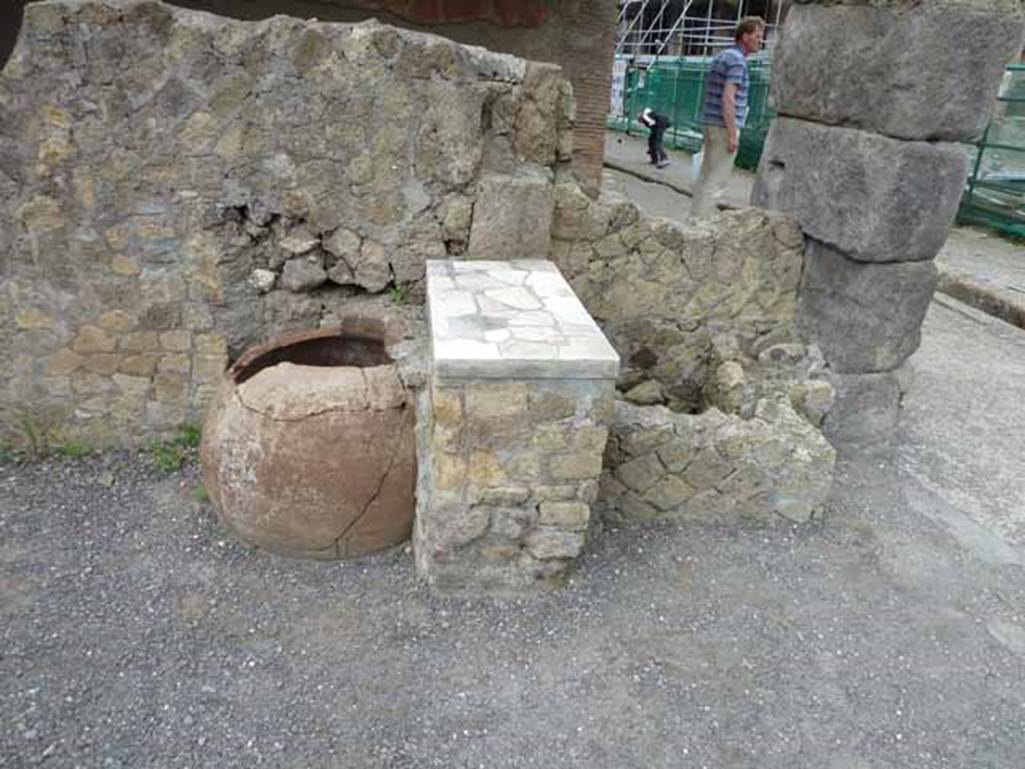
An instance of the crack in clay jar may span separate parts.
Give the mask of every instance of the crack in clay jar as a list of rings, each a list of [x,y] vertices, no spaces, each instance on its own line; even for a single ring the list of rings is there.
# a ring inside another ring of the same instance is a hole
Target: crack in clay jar
[[[340,329],[295,333],[246,351],[226,373],[204,424],[202,457],[205,485],[223,523],[243,540],[283,555],[323,559],[352,557],[389,547],[409,539],[413,518],[416,469],[413,404],[387,351],[385,327],[382,322],[357,319],[344,322]]]

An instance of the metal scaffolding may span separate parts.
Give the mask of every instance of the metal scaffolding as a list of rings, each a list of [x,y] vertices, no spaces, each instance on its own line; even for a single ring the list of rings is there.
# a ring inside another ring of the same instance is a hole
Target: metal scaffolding
[[[748,124],[742,136],[741,159],[750,166],[756,164],[772,114],[768,106],[768,76],[772,46],[788,0],[621,0],[618,7],[617,36],[610,91],[610,111],[607,123],[610,127],[629,132],[635,125],[637,111],[644,106],[656,108],[669,118],[673,126],[666,138],[669,145],[694,151],[702,146],[699,118],[710,57],[733,43],[736,25],[745,16],[757,16],[766,21],[765,49],[750,58],[751,86]]]
[[[739,20],[747,15],[759,15],[767,22],[766,47],[772,44],[786,0],[736,0],[735,10],[731,8],[733,4],[716,0],[619,0],[615,55],[649,65],[662,56],[712,56],[719,50],[733,43],[733,32]]]

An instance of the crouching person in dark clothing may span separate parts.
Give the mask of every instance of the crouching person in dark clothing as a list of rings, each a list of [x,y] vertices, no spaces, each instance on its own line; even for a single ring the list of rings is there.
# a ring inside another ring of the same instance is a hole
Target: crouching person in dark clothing
[[[670,165],[663,144],[663,137],[666,130],[670,127],[671,123],[667,117],[646,107],[639,117],[639,122],[649,128],[648,151],[652,164],[659,168],[663,168]]]

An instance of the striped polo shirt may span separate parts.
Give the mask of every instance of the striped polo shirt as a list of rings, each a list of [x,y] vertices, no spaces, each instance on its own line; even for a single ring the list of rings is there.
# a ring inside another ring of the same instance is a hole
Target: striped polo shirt
[[[718,53],[712,60],[706,79],[705,100],[700,120],[702,124],[725,126],[722,111],[722,97],[725,85],[729,83],[735,83],[739,86],[736,93],[736,125],[738,129],[744,126],[747,110],[747,101],[749,80],[746,56],[740,46],[735,45]]]

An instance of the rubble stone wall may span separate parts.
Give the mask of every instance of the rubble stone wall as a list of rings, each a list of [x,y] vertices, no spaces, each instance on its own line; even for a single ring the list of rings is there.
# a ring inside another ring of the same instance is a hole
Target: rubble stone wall
[[[768,334],[745,351],[737,334],[725,332],[712,337],[703,392],[703,410],[696,414],[675,413],[662,406],[617,403],[605,457],[598,511],[606,520],[625,523],[658,519],[728,523],[752,522],[757,524],[804,523],[821,510],[831,491],[836,453],[819,429],[835,402],[834,387],[823,377],[824,362],[818,349],[794,342],[774,342]]]
[[[763,460],[772,430],[782,430],[783,456],[802,456],[833,396],[815,381],[764,389],[758,359],[792,344],[804,238],[791,216],[756,210],[723,213],[714,223],[684,225],[641,215],[635,205],[613,195],[594,200],[564,174],[570,154],[571,90],[558,69],[376,24],[326,24],[283,18],[249,24],[143,2],[46,2],[30,7],[20,45],[0,77],[0,251],[3,255],[0,342],[11,363],[0,375],[6,428],[24,416],[97,440],[133,441],[199,418],[227,363],[245,348],[284,332],[332,324],[352,314],[395,313],[395,301],[419,303],[427,258],[552,258],[624,360],[618,388],[634,402],[670,406],[669,420],[711,407],[748,438],[734,471]],[[467,554],[499,584],[525,578],[557,581],[583,541],[579,519],[595,497],[612,388],[554,393],[549,385],[504,383],[524,392],[480,400],[481,382],[442,383],[428,391],[419,378],[421,429],[433,429],[441,402],[469,411],[458,445],[436,447],[442,489],[425,493],[457,495],[478,525],[447,534],[443,525],[420,552],[438,561],[442,582],[462,579],[451,558]],[[728,497],[735,509],[760,510],[763,491],[801,483],[813,490],[800,505],[775,501],[766,509],[798,519],[814,510],[832,465],[815,452],[817,460],[787,476],[775,464]],[[500,456],[489,442],[511,431],[529,437],[525,456]],[[721,334],[735,338],[741,357],[722,356]],[[766,414],[800,414],[811,433]]]
[[[600,508],[607,520],[626,522],[669,520],[735,524],[745,522],[764,524],[806,523],[824,504],[832,487],[835,452],[817,428],[784,401],[762,399],[748,419],[712,408],[700,414],[679,414],[662,407],[641,407],[620,401],[616,405],[600,488]]]
[[[262,22],[238,22],[146,0],[66,1],[30,5],[17,47],[0,76],[0,345],[7,362],[0,375],[4,427],[63,428],[93,440],[133,440],[198,418],[227,362],[248,346],[286,331],[316,327],[365,308],[367,297],[418,300],[427,258],[487,251],[493,258],[547,255],[555,175],[570,161],[572,92],[558,68],[373,23],[330,24],[279,17]],[[524,212],[540,212],[529,229],[521,226]]]
[[[714,335],[728,331],[752,345],[765,336],[782,342],[792,338],[803,243],[801,232],[790,217],[755,209],[722,213],[714,222],[685,225],[662,218],[642,216],[635,205],[618,196],[604,195],[597,201],[590,200],[572,185],[556,185],[552,257],[619,353],[623,360],[619,388],[628,393],[638,387],[648,390],[647,404],[665,404],[677,411],[700,411],[703,407],[703,392]]]
[[[329,21],[354,22],[373,17],[386,24],[431,32],[463,44],[480,46],[533,61],[550,62],[561,66],[572,84],[576,99],[573,169],[576,177],[590,194],[596,194],[600,186],[604,148],[605,124],[609,108],[611,68],[617,10],[615,0],[590,0],[584,3],[573,0],[178,0],[177,5],[243,19],[263,19],[278,14]]]
[[[456,380],[436,381],[421,394],[417,412],[419,478],[414,538],[418,570],[439,591],[455,594],[462,591],[517,592],[544,584],[558,584],[583,548],[592,505],[596,500],[614,393],[612,380]]]
[[[614,411],[596,511],[607,521],[630,523],[656,519],[761,524],[805,522],[822,507],[832,486],[835,452],[819,430],[835,399],[833,388],[823,377],[823,362],[817,348],[798,344],[794,322],[805,240],[793,217],[756,209],[724,212],[711,221],[684,225],[665,219],[642,216],[632,203],[611,194],[593,202],[571,185],[556,185],[552,256],[623,360],[617,388],[623,393]]]

